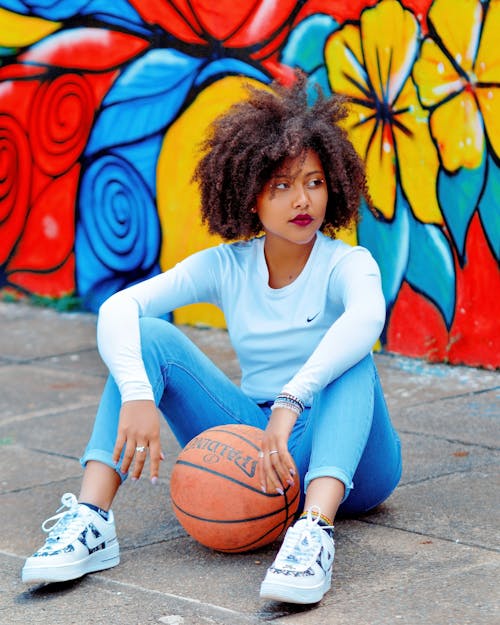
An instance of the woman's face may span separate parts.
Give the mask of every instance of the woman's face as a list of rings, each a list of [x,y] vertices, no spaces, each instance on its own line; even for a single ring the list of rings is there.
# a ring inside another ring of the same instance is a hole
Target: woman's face
[[[295,159],[286,159],[282,165],[275,171],[258,196],[256,204],[256,211],[267,237],[276,237],[297,244],[305,244],[313,241],[325,218],[328,195],[328,191],[323,167],[320,158],[314,150],[309,149]]]

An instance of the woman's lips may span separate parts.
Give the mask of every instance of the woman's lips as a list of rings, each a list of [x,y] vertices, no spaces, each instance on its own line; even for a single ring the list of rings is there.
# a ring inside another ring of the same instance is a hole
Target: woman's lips
[[[313,219],[310,215],[306,214],[300,214],[295,217],[295,218],[290,221],[293,223],[299,226],[308,226],[313,220]]]

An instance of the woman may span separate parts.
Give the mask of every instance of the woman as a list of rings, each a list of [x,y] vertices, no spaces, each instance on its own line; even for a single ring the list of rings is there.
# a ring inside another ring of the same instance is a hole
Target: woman
[[[259,473],[263,491],[281,491],[286,484],[302,478],[303,512],[289,531],[261,586],[261,597],[303,604],[318,602],[330,587],[334,554],[333,523],[338,513],[363,513],[386,499],[399,482],[401,470],[400,444],[389,418],[371,352],[386,319],[378,267],[367,249],[334,239],[335,231],[356,221],[361,196],[368,200],[364,167],[339,123],[347,113],[342,99],[319,95],[312,106],[308,102],[305,77],[300,76],[291,88],[274,85],[273,91],[249,89],[249,98],[237,104],[215,122],[194,176],[201,188],[202,216],[210,231],[231,242],[193,254],[165,273],[113,295],[99,310],[98,347],[110,373],[97,414],[93,434],[81,461],[85,469],[79,499],[67,493],[62,502],[68,509],[55,516],[45,545],[25,562],[23,581],[62,581],[116,565],[120,556],[110,504],[126,475],[138,480],[149,453],[151,482],[157,482],[162,454],[160,442],[160,413],[164,416],[181,446],[206,429],[220,424],[243,423],[263,429]],[[242,371],[241,387],[235,385],[175,327],[160,318],[167,312],[194,302],[210,302],[221,307]]]

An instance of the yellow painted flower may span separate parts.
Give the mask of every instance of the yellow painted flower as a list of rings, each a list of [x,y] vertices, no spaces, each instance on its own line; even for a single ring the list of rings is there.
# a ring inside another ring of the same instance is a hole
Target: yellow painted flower
[[[415,64],[413,73],[422,105],[430,110],[430,127],[440,153],[443,165],[449,172],[463,167],[474,169],[479,167],[483,157],[486,135],[495,154],[500,157],[500,48],[498,41],[500,34],[500,0],[492,0],[484,5],[478,0],[435,0],[429,12],[428,19],[433,37],[424,39],[419,58]]]
[[[375,205],[388,220],[394,216],[396,197],[396,186],[399,181],[416,217],[424,222],[443,223],[436,195],[436,180],[439,164],[438,156],[429,132],[427,111],[421,107],[411,75],[412,65],[417,54],[419,29],[416,17],[396,0],[383,0],[377,6],[363,11],[359,24],[347,24],[332,34],[326,43],[325,56],[329,79],[333,91],[347,95],[351,101],[346,127],[357,150],[366,163],[369,190]]]
[[[22,47],[30,45],[40,40],[61,28],[61,23],[36,17],[20,15],[2,8],[0,8],[0,46],[9,47]]]

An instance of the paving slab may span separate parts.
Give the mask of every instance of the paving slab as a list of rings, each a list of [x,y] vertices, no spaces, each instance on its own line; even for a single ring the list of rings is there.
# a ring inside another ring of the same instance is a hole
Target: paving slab
[[[241,372],[238,360],[230,342],[228,332],[223,329],[210,329],[184,325],[179,327],[196,345],[224,371],[229,378],[238,383],[241,376]]]
[[[2,325],[2,358],[18,362],[42,358],[49,355],[70,353],[89,346],[96,345],[96,316],[88,313],[58,313],[51,309],[26,305],[21,303],[15,304],[0,302],[0,318]]]
[[[61,410],[55,414],[44,414],[43,417],[38,416],[15,420],[8,420],[3,426],[0,418],[0,441],[4,441],[4,444],[14,444],[27,449],[76,459],[80,458],[86,445],[92,430],[97,403],[90,403],[83,408],[71,409],[63,404]]]
[[[82,407],[74,409],[63,404],[59,410],[47,411],[41,416],[39,414],[30,418],[25,416],[17,418],[5,419],[5,424],[0,420],[0,445],[17,445],[27,449],[79,460],[83,453],[91,434],[98,405],[94,403],[90,403]],[[181,448],[170,432],[166,423],[162,423],[161,433],[162,447],[166,460],[162,467],[172,465]]]
[[[454,473],[464,473],[481,466],[500,463],[500,452],[485,446],[466,443],[459,441],[451,441],[427,434],[400,432],[399,435],[402,443],[403,469],[400,485],[423,481],[431,478]]]
[[[454,473],[397,488],[390,498],[365,520],[376,523],[454,542],[478,546],[500,552],[500,527],[498,523],[500,516],[500,466],[488,464],[465,473]]]
[[[401,430],[422,433],[456,442],[472,443],[498,449],[500,442],[499,432],[500,420],[500,388],[492,390],[468,394],[435,402],[425,402],[419,405],[401,408],[394,416],[395,425]]]
[[[497,625],[500,617],[497,598],[498,588],[498,563],[489,563],[436,576],[419,577],[409,582],[405,579],[403,583],[389,583],[377,592],[370,592],[356,596],[337,597],[332,604],[322,603],[307,611],[299,610],[294,614],[288,614],[283,618],[276,618],[273,623],[287,625],[323,624],[332,625]]]
[[[257,594],[266,569],[274,557],[275,548],[267,547],[250,554],[222,554],[211,551],[199,545],[188,537],[180,537],[174,541],[142,547],[133,552],[124,552],[121,565],[107,572],[107,577],[120,582],[139,579],[142,586],[158,591],[162,590],[187,598],[210,597],[211,602],[238,612],[261,617],[274,614],[277,608],[281,614],[291,609],[283,604],[262,601]],[[350,589],[364,583],[382,585],[376,581],[382,568],[385,572],[390,567],[392,583],[397,583],[402,574],[409,575],[408,569],[416,566],[406,561],[409,552],[419,567],[427,567],[429,550],[422,549],[422,562],[414,556],[417,541],[414,536],[402,536],[400,545],[392,545],[391,549],[381,550],[380,545],[371,542],[369,529],[365,526],[360,529],[354,528],[354,538],[350,538],[352,524],[347,524],[338,531],[334,590],[323,600],[327,605],[338,600],[337,590],[347,583]],[[441,565],[451,566],[447,546],[433,550],[432,566],[438,566],[441,557]],[[391,531],[373,525],[372,536],[378,536],[379,540],[388,539]],[[461,568],[466,557],[468,567],[470,554],[462,552],[457,558],[456,566]],[[360,537],[363,533],[363,545],[353,542]],[[474,554],[482,562],[486,556],[482,554]],[[234,593],[227,590],[236,584]],[[386,572],[384,584],[389,581]],[[367,562],[367,549],[370,558]],[[215,577],[211,571],[217,571]]]
[[[469,393],[499,387],[500,383],[500,375],[498,371],[459,366],[453,366],[430,363],[424,360],[404,357],[383,353],[376,353],[375,358],[379,371],[382,384],[387,395],[390,408],[400,408]]]
[[[366,516],[336,522],[337,551],[332,590],[319,605],[302,608],[258,599],[259,584],[277,549],[277,543],[248,554],[218,554],[194,542],[176,521],[169,499],[169,478],[179,447],[164,424],[161,441],[166,455],[157,487],[145,479],[124,484],[114,503],[122,555],[121,566],[71,583],[28,588],[20,582],[19,573],[25,558],[43,541],[40,524],[55,513],[64,492],[79,492],[81,470],[78,460],[87,441],[106,372],[95,347],[95,315],[64,313],[34,307],[0,303],[0,453],[0,504],[3,530],[0,534],[0,625],[23,623],[139,625],[152,622],[173,625],[229,624],[274,622],[289,625],[493,625],[500,622],[497,591],[500,568],[499,539],[497,526],[499,493],[499,372],[429,363],[381,353],[375,355],[391,413],[403,441],[404,469],[401,484],[388,501]],[[181,327],[235,382],[239,381],[239,367],[226,331],[194,327]]]
[[[78,351],[74,351],[70,353],[61,355],[49,356],[43,358],[43,365],[46,369],[61,369],[95,377],[106,378],[108,375],[108,370],[99,355],[95,347],[85,347]]]
[[[54,410],[69,409],[95,403],[103,388],[103,380],[94,376],[86,376],[78,372],[62,370],[48,370],[41,364],[22,364],[14,365],[10,364],[0,367],[0,374],[0,424],[17,421],[22,421],[28,418],[38,417],[42,418]]]
[[[78,476],[81,472],[73,460],[50,454],[28,450],[16,445],[2,445],[0,457],[0,493],[3,493],[36,487],[40,484],[59,479],[61,475],[71,475]],[[19,513],[13,512],[15,522]],[[2,518],[2,527],[6,526],[5,519]],[[17,532],[17,522],[12,531]],[[2,517],[6,515],[2,508]]]
[[[18,566],[17,559],[0,553],[0,625],[25,625],[33,623],[39,625],[100,625],[104,624],[135,625],[159,624],[172,625],[250,625],[257,620],[209,603],[183,599],[161,591],[148,591],[132,582],[128,583],[117,583],[107,579],[103,573],[72,582],[42,586],[30,590],[18,580]]]

